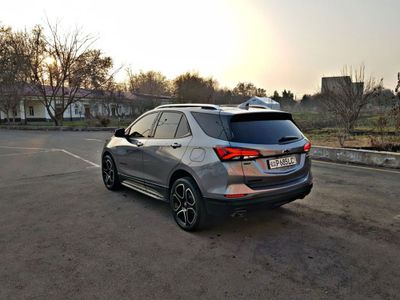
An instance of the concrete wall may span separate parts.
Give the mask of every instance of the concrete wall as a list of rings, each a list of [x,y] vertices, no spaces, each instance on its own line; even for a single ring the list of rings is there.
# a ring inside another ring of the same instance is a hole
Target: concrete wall
[[[352,149],[338,148],[317,146],[313,146],[310,153],[311,157],[315,159],[320,159],[339,162],[350,163],[354,163],[364,165],[384,167],[393,168],[400,168],[400,153],[387,152],[379,151],[375,151]]]

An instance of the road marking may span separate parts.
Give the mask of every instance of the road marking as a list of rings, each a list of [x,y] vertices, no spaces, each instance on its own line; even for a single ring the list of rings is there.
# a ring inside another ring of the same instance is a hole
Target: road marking
[[[105,142],[103,140],[90,138],[85,138],[85,140],[90,141]]]
[[[91,166],[87,166],[86,169],[89,169],[101,167],[97,165],[96,166],[92,165]]]
[[[95,163],[85,159],[79,156],[64,149],[60,149],[60,151],[66,153],[66,154],[78,159],[79,159],[95,167],[99,167],[101,166]]]
[[[362,169],[377,171],[389,173],[400,174],[400,172],[392,170],[383,169],[368,167],[359,166],[348,164],[343,164],[339,163],[329,162],[322,161],[312,160],[312,163],[323,164],[328,164],[332,165],[348,167]]]
[[[83,161],[89,164],[94,167],[98,168],[101,166],[100,165],[85,159],[79,156],[64,149],[50,148],[42,148],[22,147],[18,147],[4,146],[0,146],[0,148],[13,149],[33,150],[43,150],[40,152],[62,152],[68,155]],[[22,153],[17,153],[19,154],[15,154],[15,155],[19,155]]]
[[[56,152],[53,150],[41,150],[37,152],[31,152],[17,153],[1,154],[0,153],[0,157],[9,156],[17,156],[22,155],[37,154],[41,153]]]
[[[5,146],[0,146],[0,148],[11,149],[15,149],[32,150],[37,150],[54,151],[60,151],[60,149],[54,148],[41,148],[25,147],[21,147]]]

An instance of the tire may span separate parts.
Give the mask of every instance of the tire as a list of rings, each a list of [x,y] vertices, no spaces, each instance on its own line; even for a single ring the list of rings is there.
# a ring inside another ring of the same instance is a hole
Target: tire
[[[116,190],[120,189],[121,185],[121,183],[119,179],[118,172],[114,161],[110,155],[108,154],[107,154],[103,156],[102,163],[102,174],[103,182],[107,189],[112,190]]]
[[[186,231],[195,231],[205,227],[207,222],[208,217],[203,198],[197,185],[191,177],[184,177],[176,180],[171,187],[170,196],[170,204],[172,213],[175,221],[179,227]]]

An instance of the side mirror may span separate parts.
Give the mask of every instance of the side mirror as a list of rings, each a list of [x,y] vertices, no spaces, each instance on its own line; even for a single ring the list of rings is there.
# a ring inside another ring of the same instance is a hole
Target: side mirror
[[[114,134],[115,137],[123,138],[126,137],[125,132],[125,128],[120,128],[116,130]]]

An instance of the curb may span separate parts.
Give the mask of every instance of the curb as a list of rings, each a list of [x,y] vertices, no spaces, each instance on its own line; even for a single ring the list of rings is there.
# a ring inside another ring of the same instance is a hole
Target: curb
[[[355,149],[339,148],[328,147],[320,146],[313,146],[310,152],[311,158],[319,160],[326,160],[335,162],[350,163],[379,167],[392,168],[396,169],[400,169],[400,153],[392,152],[376,151]]]
[[[0,129],[11,130],[29,130],[29,131],[33,130],[42,131],[98,131],[113,132],[118,128],[116,127],[83,127],[61,126],[31,126],[27,125],[21,126],[13,126],[1,125]]]

